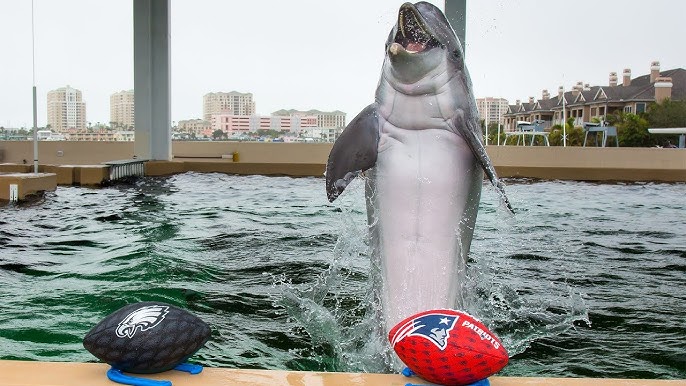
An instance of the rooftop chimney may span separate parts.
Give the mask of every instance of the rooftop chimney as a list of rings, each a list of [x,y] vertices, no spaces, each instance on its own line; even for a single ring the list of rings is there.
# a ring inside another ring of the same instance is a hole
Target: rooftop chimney
[[[650,82],[652,83],[656,82],[656,80],[660,75],[660,62],[658,61],[654,61],[651,63]]]
[[[589,83],[585,83],[583,89],[585,91],[590,91],[591,89],[590,85]]]
[[[624,69],[623,74],[623,86],[626,87],[630,86],[631,82],[631,70],[627,68],[628,69]]]
[[[518,98],[515,103],[518,107],[521,103],[521,102]]]
[[[656,102],[660,103],[662,101],[667,98],[671,98],[672,87],[673,85],[671,77],[657,77],[654,84],[655,90],[655,98]]]
[[[542,92],[542,98],[543,100],[547,100],[550,99],[550,94],[547,89],[544,89]]]
[[[564,86],[559,86],[558,91],[558,98],[560,98],[561,99],[563,95],[564,91]]]
[[[617,73],[615,72],[610,72],[609,79],[609,85],[610,87],[614,87],[617,86],[618,80]]]
[[[583,83],[584,82],[580,81],[579,82],[578,81],[574,87],[573,86],[572,95],[575,97],[579,95],[579,94],[583,89]]]
[[[529,99],[529,104],[533,104],[535,102],[535,98],[532,96],[530,96]]]

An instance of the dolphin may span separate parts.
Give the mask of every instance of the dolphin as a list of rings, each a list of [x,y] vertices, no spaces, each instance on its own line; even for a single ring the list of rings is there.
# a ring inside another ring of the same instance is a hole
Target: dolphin
[[[333,202],[356,176],[365,171],[365,191],[372,257],[378,271],[380,290],[377,298],[386,336],[395,324],[418,312],[441,308],[460,309],[465,305],[461,286],[464,282],[465,269],[478,209],[484,172],[495,187],[508,210],[513,212],[508,198],[482,143],[482,135],[470,78],[465,65],[462,46],[444,14],[429,2],[403,3],[385,45],[386,54],[374,102],[361,111],[347,126],[331,148],[326,168],[326,190],[329,201]]]

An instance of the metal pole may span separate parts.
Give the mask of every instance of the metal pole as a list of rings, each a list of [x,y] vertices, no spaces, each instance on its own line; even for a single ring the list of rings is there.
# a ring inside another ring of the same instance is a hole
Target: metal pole
[[[34,173],[38,174],[38,147],[37,124],[37,102],[35,80],[35,43],[34,20],[34,1],[32,0],[32,13],[31,17],[32,33],[32,77],[33,87],[32,91],[33,97],[33,142],[34,164]]]
[[[466,0],[445,0],[444,12],[449,22],[454,30],[462,45],[463,51],[466,57]]]
[[[565,93],[564,88],[563,86],[562,94],[563,120],[562,124],[563,126],[563,146],[566,147],[566,114],[565,99],[564,95]]]

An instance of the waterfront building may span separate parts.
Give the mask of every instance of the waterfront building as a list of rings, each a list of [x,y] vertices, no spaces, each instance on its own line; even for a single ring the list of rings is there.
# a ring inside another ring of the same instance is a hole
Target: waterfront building
[[[484,120],[486,126],[493,122],[502,124],[504,123],[502,116],[508,111],[508,101],[503,98],[485,97],[485,98],[476,98],[478,112],[479,110],[480,119]]]
[[[184,133],[194,134],[198,137],[206,136],[208,132],[211,133],[211,122],[206,120],[200,119],[190,119],[188,120],[180,120],[177,125],[177,131]]]
[[[59,133],[63,133],[70,129],[84,130],[86,127],[86,104],[83,100],[81,91],[68,86],[49,91],[47,95],[47,122],[51,129]]]
[[[135,127],[134,104],[134,90],[125,90],[115,93],[110,96],[110,125],[114,128],[132,129]]]
[[[229,113],[235,115],[251,115],[255,114],[255,104],[252,93],[243,93],[232,91],[227,93],[223,92],[208,93],[203,96],[203,119],[210,122],[212,115],[218,114]]]
[[[107,129],[102,127],[98,129],[86,129],[80,130],[74,129],[70,129],[66,132],[66,136],[69,141],[134,141],[135,133],[134,131],[120,131]]]
[[[259,130],[272,130],[293,133],[298,133],[303,129],[313,127],[317,127],[317,118],[313,116],[282,116],[274,115],[270,116],[248,115],[237,115],[229,113],[222,113],[218,114],[213,114],[210,120],[212,131],[220,130],[230,136],[236,134],[252,132],[256,132]]]
[[[346,113],[337,110],[330,112],[325,112],[317,110],[300,111],[292,109],[288,110],[283,109],[272,113],[273,116],[285,116],[308,117],[314,116],[317,120],[316,127],[324,128],[337,127],[346,127]]]
[[[610,72],[607,85],[599,86],[591,86],[587,83],[579,82],[569,91],[565,91],[563,86],[559,86],[557,97],[551,98],[544,89],[542,100],[535,102],[531,97],[528,103],[518,103],[508,106],[508,110],[504,117],[506,131],[514,131],[518,121],[526,121],[543,120],[546,127],[562,123],[563,117],[572,118],[574,126],[582,126],[584,122],[591,122],[595,119],[603,121],[609,116],[620,111],[628,113],[642,113],[647,111],[651,103],[659,103],[667,98],[674,100],[686,100],[686,70],[682,68],[677,68],[664,71],[660,71],[660,62],[654,60],[651,64],[649,73],[632,79],[632,69],[624,69],[620,84],[616,72]]]
[[[334,142],[340,136],[344,129],[344,127],[314,127],[308,128],[302,130],[299,137],[303,138],[307,141],[330,142]]]

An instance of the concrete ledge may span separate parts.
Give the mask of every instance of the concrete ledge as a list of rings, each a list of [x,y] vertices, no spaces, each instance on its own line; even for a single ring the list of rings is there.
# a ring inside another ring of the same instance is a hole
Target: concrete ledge
[[[82,165],[74,168],[74,183],[79,185],[92,186],[100,185],[104,182],[109,180],[109,166],[105,165]]]
[[[48,173],[52,173],[56,174],[57,178],[57,185],[73,185],[75,182],[75,170],[77,167],[73,165],[39,165],[39,171]]]
[[[487,146],[487,151],[501,177],[603,181],[649,181],[686,182],[686,149],[636,148],[614,148],[539,146]],[[300,176],[322,176],[332,144],[224,142],[173,142],[175,158],[171,161],[159,163],[147,162],[146,175],[166,175],[190,171],[238,174],[254,174]],[[87,165],[119,159],[129,159],[133,147],[130,143],[44,141],[39,144],[44,150],[40,159],[42,163],[60,165]],[[30,143],[26,141],[0,141],[0,150],[5,149],[5,161],[15,164],[0,164],[0,171],[13,172],[30,172],[33,166],[22,164],[23,159],[32,158]],[[237,153],[239,162],[234,162],[221,156]],[[92,184],[99,184],[107,179],[98,177]],[[53,156],[58,150],[62,156]],[[187,158],[179,158],[181,153]]]
[[[298,177],[309,176],[315,176],[320,177],[324,175],[325,165],[317,163],[254,163],[232,162],[231,160],[213,159],[212,160],[195,158],[182,161],[181,160],[167,161],[151,161],[146,163],[146,175],[151,176],[155,176],[168,175],[187,172],[198,172],[205,173],[214,172],[230,174],[247,175],[278,175]]]
[[[624,181],[631,182],[648,181],[671,182],[686,182],[686,169],[681,170],[667,169],[642,169],[620,168],[581,168],[569,167],[565,168],[557,167],[532,167],[510,166],[497,166],[496,171],[501,178],[531,178],[549,180],[601,181]]]
[[[199,375],[191,375],[177,371],[170,371],[159,374],[144,375],[141,377],[157,380],[170,380],[174,386],[204,385],[203,386],[319,386],[325,385],[338,386],[404,386],[409,382],[420,385],[430,385],[417,377],[407,378],[399,374],[347,373],[333,373],[294,371],[205,368]],[[71,386],[75,385],[112,386],[112,382],[107,379],[106,373],[109,368],[107,364],[90,363],[11,361],[0,361],[1,384],[5,386]],[[488,379],[492,386],[518,386],[522,385],[537,386],[586,386],[590,385],[609,386],[686,386],[685,380],[639,380],[584,378],[537,378],[515,377],[492,377]]]
[[[8,174],[0,174],[0,200],[9,201],[11,197],[10,190],[11,185],[17,185],[17,200],[24,200],[29,196],[38,194],[47,191],[55,190],[57,186],[57,181],[56,174],[52,173],[40,173],[36,174],[30,173],[10,173]]]
[[[33,165],[23,164],[2,163],[4,164],[0,164],[0,172],[5,173],[29,173],[33,171]]]

